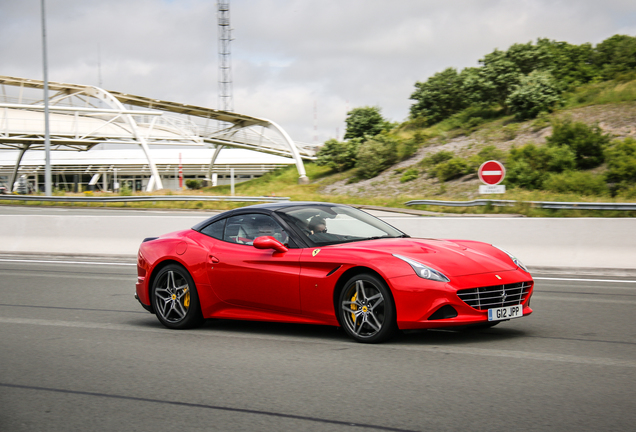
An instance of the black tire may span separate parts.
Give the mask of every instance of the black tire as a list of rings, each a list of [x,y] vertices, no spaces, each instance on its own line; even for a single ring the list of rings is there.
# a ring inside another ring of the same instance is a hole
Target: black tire
[[[361,274],[353,277],[347,281],[340,294],[337,307],[339,323],[349,336],[358,342],[367,343],[377,343],[387,340],[393,336],[397,328],[394,303],[389,288],[383,280],[371,274]]]
[[[159,271],[153,282],[151,290],[151,300],[155,314],[160,322],[165,326],[171,329],[185,329],[197,327],[202,324],[204,320],[202,315],[197,291],[193,280],[188,271],[182,266],[175,264],[170,264]]]

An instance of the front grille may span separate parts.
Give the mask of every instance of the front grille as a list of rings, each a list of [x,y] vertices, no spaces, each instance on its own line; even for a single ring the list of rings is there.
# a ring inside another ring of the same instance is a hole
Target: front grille
[[[484,287],[460,290],[457,293],[460,299],[475,309],[480,310],[486,310],[491,308],[511,306],[520,304],[526,297],[532,285],[532,282],[521,282],[519,283],[509,284]]]

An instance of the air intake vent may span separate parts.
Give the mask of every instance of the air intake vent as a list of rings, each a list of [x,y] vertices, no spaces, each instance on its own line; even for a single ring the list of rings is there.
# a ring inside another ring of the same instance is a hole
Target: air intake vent
[[[428,320],[436,320],[452,318],[456,317],[458,314],[456,310],[450,305],[445,305],[440,308],[429,317]]]

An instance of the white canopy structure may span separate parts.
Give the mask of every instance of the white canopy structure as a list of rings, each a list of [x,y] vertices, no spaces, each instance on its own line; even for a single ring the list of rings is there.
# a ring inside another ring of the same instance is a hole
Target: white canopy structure
[[[98,144],[136,144],[143,149],[151,175],[146,191],[164,188],[152,154],[151,146],[160,145],[203,146],[215,148],[211,160],[207,161],[210,174],[222,148],[240,148],[293,158],[299,174],[299,182],[304,183],[308,181],[302,159],[315,160],[315,150],[312,146],[294,142],[284,130],[273,121],[230,112],[104,90],[94,86],[48,82],[52,95],[49,99],[51,150],[64,150],[87,151]],[[44,104],[42,97],[43,81],[5,76],[0,76],[0,149],[19,150],[11,183],[15,180],[24,153],[29,150],[42,150],[44,146]]]

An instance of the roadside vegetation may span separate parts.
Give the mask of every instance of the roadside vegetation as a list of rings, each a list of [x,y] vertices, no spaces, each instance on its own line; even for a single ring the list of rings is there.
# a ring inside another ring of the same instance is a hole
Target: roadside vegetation
[[[496,49],[479,60],[479,66],[459,70],[448,68],[414,84],[409,118],[400,124],[384,118],[380,107],[357,107],[348,112],[344,140],[330,139],[322,145],[315,162],[306,164],[310,185],[298,185],[296,167],[291,166],[236,185],[236,196],[285,196],[295,200],[309,200],[403,208],[405,202],[412,199],[467,200],[482,198],[533,201],[636,202],[636,36],[615,35],[596,45],[586,44],[577,45],[545,39],[513,45],[504,51]],[[531,216],[635,216],[634,212],[542,210],[521,203],[514,207],[456,207],[420,206],[420,210],[453,213],[516,213]],[[478,195],[478,167],[487,160],[500,160],[506,165],[506,193],[501,195]],[[158,204],[134,203],[126,206],[138,208],[230,209],[246,204],[225,202],[167,202]],[[230,195],[230,186],[205,187],[197,180],[188,180],[186,194]]]

